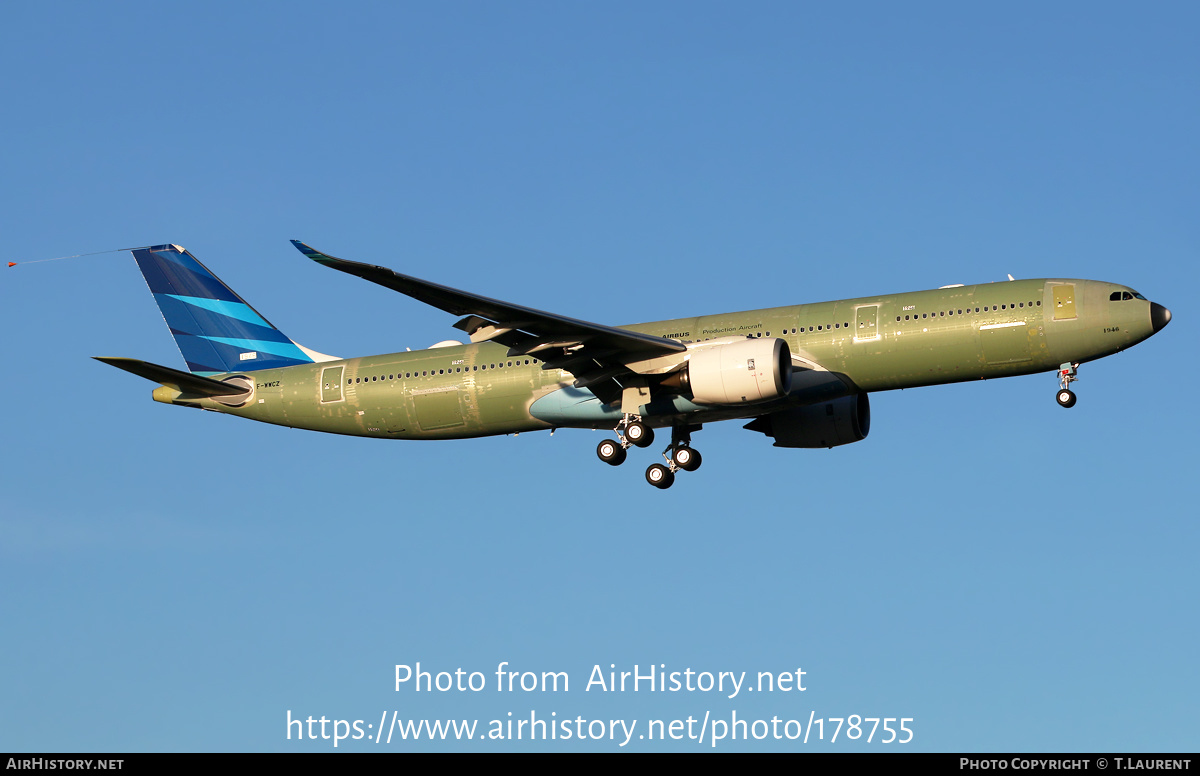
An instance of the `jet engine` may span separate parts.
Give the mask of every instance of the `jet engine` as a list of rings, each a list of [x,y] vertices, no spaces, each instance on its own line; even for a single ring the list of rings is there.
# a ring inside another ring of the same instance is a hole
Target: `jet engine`
[[[774,446],[790,448],[829,448],[862,440],[868,435],[870,423],[869,401],[866,393],[860,393],[825,402],[781,411],[758,417],[744,427],[750,430],[759,431],[775,439]]]
[[[663,383],[690,392],[693,401],[698,404],[724,405],[760,402],[782,397],[789,392],[791,383],[791,353],[786,341],[778,338],[761,339],[755,338],[703,345],[694,349],[683,369]]]

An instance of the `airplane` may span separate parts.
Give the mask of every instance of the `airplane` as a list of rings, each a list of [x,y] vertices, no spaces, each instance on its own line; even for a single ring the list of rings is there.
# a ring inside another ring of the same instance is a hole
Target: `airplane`
[[[678,472],[695,472],[702,460],[690,437],[706,423],[738,419],[784,448],[829,448],[863,440],[870,430],[870,392],[1057,371],[1059,405],[1070,409],[1077,401],[1071,387],[1082,363],[1111,355],[1147,339],[1169,323],[1171,312],[1124,285],[1081,279],[1013,280],[880,296],[695,317],[616,327],[575,319],[466,292],[369,264],[335,258],[292,240],[306,257],[324,266],[368,280],[460,317],[454,325],[470,342],[440,341],[428,349],[346,359],[317,353],[289,339],[178,244],[160,245],[131,251],[187,364],[188,372],[125,357],[96,359],[158,383],[153,400],[297,428],[382,439],[459,439],[563,428],[605,429],[614,432],[596,447],[601,462],[622,465],[630,448],[649,448],[658,429],[669,429],[670,441],[644,479],[659,489],[671,488]]]

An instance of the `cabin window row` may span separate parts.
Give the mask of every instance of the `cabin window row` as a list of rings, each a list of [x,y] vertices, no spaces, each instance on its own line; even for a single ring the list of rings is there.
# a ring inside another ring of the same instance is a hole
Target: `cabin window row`
[[[845,328],[850,328],[849,322],[840,323],[811,326],[807,327],[808,332],[829,330]],[[789,334],[804,333],[806,329],[802,326],[798,329],[793,327]],[[761,332],[753,334],[748,334],[746,338],[760,338],[765,335]],[[765,336],[770,337],[772,332],[766,331]],[[785,328],[782,334],[787,335],[789,331]]]
[[[904,315],[903,320],[917,320],[931,318],[944,317],[948,315],[952,316],[956,314],[960,315],[976,313],[1014,309],[1037,306],[1041,306],[1041,301],[1033,302],[1024,302],[978,307],[944,311],[928,313]],[[900,322],[902,318],[898,315],[895,321]]]
[[[384,381],[398,379],[409,379],[418,377],[435,376],[465,372],[493,370],[508,367],[526,365],[538,363],[537,359],[527,359],[523,361],[519,359],[514,361],[502,362],[495,364],[476,365],[435,370],[425,370],[418,372],[410,372],[347,379],[347,384]]]

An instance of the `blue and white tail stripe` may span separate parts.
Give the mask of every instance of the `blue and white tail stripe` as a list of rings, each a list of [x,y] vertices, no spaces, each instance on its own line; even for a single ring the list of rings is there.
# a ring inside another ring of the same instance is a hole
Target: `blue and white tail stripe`
[[[309,363],[331,359],[301,347],[278,330],[182,247],[175,245],[161,245],[131,251],[191,372],[206,375],[238,371],[244,372]]]

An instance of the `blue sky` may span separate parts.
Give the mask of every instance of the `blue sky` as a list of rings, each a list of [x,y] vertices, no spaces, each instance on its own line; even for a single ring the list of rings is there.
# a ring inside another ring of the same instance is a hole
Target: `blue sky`
[[[6,396],[0,469],[1,751],[329,750],[331,742],[286,740],[286,714],[377,722],[384,711],[416,719],[528,717],[606,719],[877,717],[913,717],[911,750],[1195,750],[1197,604],[1194,364],[1200,61],[1194,42],[1200,15],[1191,4],[754,4],[349,4],[299,4],[29,4],[4,10],[0,259],[7,262],[166,242],[181,243],[297,342],[342,357],[420,348],[454,335],[452,316],[305,260],[286,241],[573,317],[614,324],[1023,277],[1082,277],[1125,283],[1174,311],[1172,326],[1137,348],[1082,368],[1075,409],[1057,407],[1052,374],[873,395],[870,438],[832,451],[779,450],[735,422],[708,426],[694,440],[705,466],[661,493],[641,479],[647,453],[614,470],[594,458],[600,432],[576,431],[440,443],[391,443],[318,435],[152,403],[151,385],[88,358],[122,355],[180,367],[183,363],[128,253],[16,267],[0,275]],[[593,665],[703,671],[806,671],[806,693],[585,693]],[[435,669],[568,671],[569,693],[396,693],[395,664]],[[339,751],[620,749],[612,741],[379,744],[345,741]],[[723,742],[717,750],[894,750],[841,740]],[[694,742],[633,741],[625,749],[709,749]]]

